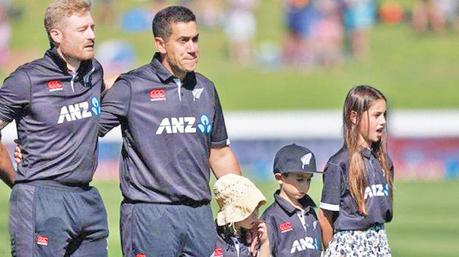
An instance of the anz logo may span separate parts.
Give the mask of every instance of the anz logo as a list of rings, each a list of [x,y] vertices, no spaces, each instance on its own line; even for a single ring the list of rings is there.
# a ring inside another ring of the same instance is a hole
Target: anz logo
[[[308,249],[313,250],[321,251],[321,244],[319,240],[311,237],[305,237],[298,240],[295,240],[292,245],[292,247],[290,253],[293,254],[297,252],[300,252],[308,250]]]
[[[196,117],[176,117],[166,118],[162,119],[161,123],[156,131],[156,135],[167,134],[191,134],[199,132],[206,134],[210,134],[212,130],[212,126],[209,119],[206,115],[202,115],[198,121],[197,127],[196,125]]]
[[[384,184],[386,185],[380,184],[376,184],[367,187],[366,186],[364,198],[365,199],[377,196],[389,196],[389,184]]]
[[[93,97],[90,102],[87,101],[66,106],[61,107],[59,118],[57,123],[60,124],[73,121],[87,118],[100,115],[100,105],[98,97]]]

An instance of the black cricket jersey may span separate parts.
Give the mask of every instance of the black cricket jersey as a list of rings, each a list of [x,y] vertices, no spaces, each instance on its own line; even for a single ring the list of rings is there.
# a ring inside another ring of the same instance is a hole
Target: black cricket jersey
[[[389,158],[390,167],[390,171],[384,171],[379,161],[374,153],[369,149],[365,148],[360,151],[363,158],[367,182],[367,186],[364,194],[366,210],[368,215],[364,216],[359,213],[357,205],[350,192],[348,182],[349,170],[348,172],[349,160],[349,153],[347,147],[342,147],[337,153],[330,158],[325,168],[323,176],[323,187],[320,208],[331,211],[337,212],[333,225],[335,231],[352,230],[365,230],[375,225],[382,224],[392,221],[392,204],[389,185],[385,177],[385,172],[390,172],[393,177],[394,171],[392,163]]]
[[[269,230],[269,235],[271,251],[273,257],[281,257],[285,256],[300,257],[316,257],[320,256],[322,250],[321,235],[321,231],[314,208],[316,206],[312,199],[307,195],[300,200],[304,210],[297,209],[279,195],[279,190],[274,195],[275,202],[266,209],[261,218],[267,223]]]
[[[226,227],[222,226],[217,226],[217,240],[215,248],[212,257],[252,257],[252,254],[250,252],[250,245],[242,237],[237,237],[226,231]]]
[[[192,72],[188,73],[185,79],[181,81],[168,72],[159,60],[159,55],[155,54],[153,60],[148,64],[120,76],[110,90],[103,96],[100,135],[104,135],[111,129],[120,124],[123,138],[122,155],[120,166],[120,176],[122,193],[126,200],[153,203],[176,203],[190,201],[210,201],[211,197],[210,189],[208,184],[210,175],[209,161],[210,149],[214,147],[222,147],[228,145],[228,139],[222,111],[216,89],[211,81],[198,73]]]
[[[100,97],[104,87],[102,66],[95,60],[91,60],[82,62],[77,72],[73,74],[68,71],[65,61],[59,55],[56,49],[52,48],[45,53],[44,57],[21,66],[7,78],[0,89],[0,120],[7,122],[16,121],[18,137],[20,146],[23,151],[23,159],[17,169],[16,183],[28,182],[42,180],[57,182],[64,185],[86,185],[91,181],[97,165],[98,122],[100,113]]]

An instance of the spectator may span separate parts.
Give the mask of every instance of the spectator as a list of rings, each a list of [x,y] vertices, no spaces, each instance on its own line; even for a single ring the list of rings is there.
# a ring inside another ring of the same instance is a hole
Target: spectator
[[[109,24],[113,22],[115,20],[113,19],[114,15],[113,0],[98,0],[100,1],[96,1],[97,11],[97,19],[100,24]]]
[[[343,11],[344,25],[350,45],[352,56],[357,59],[362,60],[367,59],[369,55],[369,35],[372,28],[375,22],[376,16],[376,5],[375,0],[344,0],[344,9]]]
[[[403,7],[402,6],[397,0],[385,0],[381,5],[379,10],[379,14],[381,22],[388,24],[397,24],[402,22],[405,16]]]
[[[458,17],[459,5],[459,1],[455,0],[437,0],[436,4],[440,10],[447,24],[448,25],[454,28],[458,28],[458,21],[459,23]]]
[[[425,32],[429,30],[429,26],[434,32],[440,32],[444,31],[445,27],[445,20],[437,2],[433,0],[418,0],[415,4],[413,8],[412,20],[412,24],[415,31],[419,33]]]
[[[225,25],[225,30],[229,43],[229,53],[231,60],[243,63],[248,63],[251,57],[251,46],[256,33],[256,22],[253,11],[258,5],[258,0],[227,0],[228,11],[227,12],[227,21]]]
[[[166,0],[150,0],[150,9],[152,13],[152,17],[150,18],[153,18],[156,13],[165,8],[168,6],[168,1]]]
[[[198,19],[198,23],[203,26],[210,28],[217,27],[222,22],[224,14],[223,10],[224,0],[214,0],[210,1],[206,0],[196,0],[192,6],[195,11],[196,9],[196,14]]]
[[[314,53],[315,63],[321,65],[328,67],[335,66],[342,62],[341,52],[343,41],[343,32],[340,14],[336,1],[332,0],[321,0],[317,2],[317,7],[320,17],[313,27],[312,34],[312,40],[314,47]]]
[[[295,66],[300,65],[304,67],[313,65],[313,57],[311,47],[311,42],[310,38],[312,25],[317,18],[317,13],[310,0],[288,0],[286,8],[286,17],[287,33],[283,45],[283,62]]]

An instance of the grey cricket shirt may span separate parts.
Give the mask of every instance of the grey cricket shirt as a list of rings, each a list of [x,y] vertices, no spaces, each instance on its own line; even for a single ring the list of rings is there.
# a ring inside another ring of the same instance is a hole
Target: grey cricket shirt
[[[109,130],[120,124],[122,133],[123,143],[121,154],[120,171],[121,189],[125,200],[137,202],[158,203],[173,203],[210,201],[211,196],[208,184],[210,175],[209,162],[210,148],[215,147],[222,147],[227,145],[228,139],[222,111],[217,92],[212,82],[200,74],[194,72],[188,73],[184,81],[180,81],[167,71],[161,63],[156,53],[151,63],[129,72],[121,75],[110,90],[103,96],[100,135],[104,136]]]
[[[21,66],[7,78],[0,89],[0,120],[7,122],[16,121],[18,137],[23,153],[23,160],[17,169],[16,183],[21,183],[42,180],[52,181],[60,184],[76,186],[87,185],[92,179],[93,174],[97,166],[97,141],[98,123],[100,111],[100,96],[104,88],[102,68],[96,60],[82,62],[77,73],[73,74],[69,73],[65,62],[58,54],[55,48],[46,51],[44,57]]]
[[[394,172],[392,163],[389,158],[390,166],[390,170],[384,171],[374,153],[368,149],[362,149],[360,153],[362,155],[365,166],[367,185],[364,196],[366,209],[368,215],[364,216],[359,213],[357,205],[350,192],[348,184],[348,179],[349,173],[348,169],[349,163],[348,149],[344,146],[334,155],[329,160],[325,168],[323,176],[323,187],[320,208],[336,212],[333,224],[335,231],[352,230],[365,230],[377,224],[383,224],[392,220],[392,205],[389,186],[384,175],[386,171],[393,176]]]
[[[286,200],[279,195],[280,191],[275,191],[273,204],[268,207],[263,214],[262,218],[268,225],[271,230],[269,234],[270,244],[272,256],[277,257],[287,256],[298,257],[316,257],[320,256],[322,250],[321,235],[321,231],[316,214],[314,209],[316,206],[312,199],[307,195],[300,199],[299,201],[303,207],[304,215],[298,215],[302,212],[293,206]]]

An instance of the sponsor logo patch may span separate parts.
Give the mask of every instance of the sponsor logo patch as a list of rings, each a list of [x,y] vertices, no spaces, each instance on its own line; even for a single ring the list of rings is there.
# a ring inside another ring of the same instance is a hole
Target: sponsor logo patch
[[[287,221],[287,222],[282,223],[279,225],[279,229],[281,233],[283,233],[293,230],[292,224],[291,223]]]
[[[47,246],[48,244],[48,238],[47,236],[37,235],[36,242],[39,245]]]
[[[202,115],[200,119],[201,123],[197,125],[199,126],[198,127],[202,133],[209,134],[211,134],[210,133],[212,129],[212,125],[210,123],[209,119],[206,115]]]
[[[154,89],[149,92],[150,97],[150,101],[162,101],[166,100],[166,98],[165,89]]]
[[[293,254],[299,252],[305,251],[308,249],[320,251],[321,249],[321,244],[318,239],[315,239],[311,237],[305,237],[303,238],[298,239],[300,240],[295,240],[292,245],[291,252],[289,253]]]
[[[48,88],[49,92],[61,91],[63,90],[63,86],[60,81],[56,80],[53,80],[48,82]]]
[[[61,107],[60,114],[57,123],[60,124],[77,120],[84,119],[94,116],[100,115],[100,105],[98,97],[94,97],[89,101],[82,102]]]
[[[376,185],[371,185],[366,188],[365,190],[364,199],[380,196],[389,196],[390,189],[388,184],[382,185],[384,184],[374,184]]]
[[[213,256],[216,257],[223,257],[223,249],[219,247],[217,248],[215,248]]]
[[[202,115],[198,121],[198,124],[196,124],[196,117],[176,117],[166,118],[162,119],[160,124],[156,131],[156,135],[167,134],[190,134],[194,133],[199,132],[206,134],[210,134],[212,130],[212,125],[209,118],[205,115]]]

